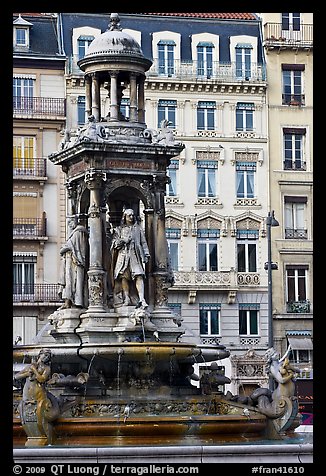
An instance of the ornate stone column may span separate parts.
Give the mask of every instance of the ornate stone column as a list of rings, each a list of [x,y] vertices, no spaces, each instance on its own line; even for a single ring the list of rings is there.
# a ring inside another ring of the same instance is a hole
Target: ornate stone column
[[[137,121],[137,89],[136,76],[133,72],[130,75],[130,121],[134,122]]]
[[[90,202],[88,223],[89,225],[89,246],[90,250],[88,275],[89,277],[89,304],[88,311],[103,312],[107,312],[106,296],[107,298],[106,279],[106,274],[103,269],[102,258],[102,228],[100,194],[102,183],[106,178],[103,172],[91,169],[85,173],[85,181],[87,186],[90,190]]]
[[[138,122],[143,123],[145,123],[145,99],[144,92],[145,78],[146,77],[142,76],[139,78],[138,95]]]
[[[85,111],[88,118],[91,114],[92,108],[92,78],[89,76],[91,75],[85,75]]]
[[[114,121],[119,119],[118,118],[118,99],[117,78],[117,72],[110,72],[110,120]]]
[[[92,76],[92,115],[94,115],[96,121],[100,121],[100,88],[99,81],[98,77],[96,73],[93,73]]]

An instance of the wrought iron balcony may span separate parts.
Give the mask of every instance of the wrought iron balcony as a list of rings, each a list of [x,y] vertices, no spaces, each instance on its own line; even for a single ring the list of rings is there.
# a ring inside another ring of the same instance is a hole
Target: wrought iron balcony
[[[13,236],[16,237],[27,238],[31,238],[46,237],[46,218],[44,213],[43,218],[13,218]]]
[[[59,291],[59,284],[13,284],[13,303],[24,303],[28,302],[33,303],[44,303],[49,302],[58,303],[62,301],[59,297],[58,293]]]
[[[290,301],[286,303],[287,307],[287,313],[310,313],[310,301],[308,300],[304,300],[300,301]]]
[[[264,26],[264,45],[267,47],[283,47],[309,48],[313,47],[313,24],[300,24],[300,29],[298,30],[290,29],[286,30],[282,29],[282,23],[266,23]]]
[[[63,98],[37,97],[27,98],[29,97],[13,96],[13,113],[14,117],[17,116],[44,118],[44,116],[51,117],[57,117],[64,118],[66,113],[66,100]]]
[[[47,163],[45,158],[29,158],[25,159],[21,158],[13,158],[13,174],[14,178],[17,177],[22,178],[26,177],[27,178],[40,177],[45,178],[47,175]]]
[[[256,63],[251,63],[249,68],[245,70],[237,66],[235,62],[214,62],[210,65],[196,61],[188,60],[190,61],[175,60],[167,65],[162,65],[158,59],[154,59],[151,67],[146,74],[147,79],[165,79],[188,80],[204,81],[235,82],[239,81],[254,82],[266,82],[266,70],[264,65]],[[84,74],[77,64],[80,58],[76,55],[72,55],[68,59],[66,66],[66,74],[78,75],[83,76]]]
[[[293,161],[289,159],[283,160],[284,170],[300,170],[305,171],[306,169],[306,162],[301,160],[295,160]]]
[[[282,94],[282,103],[283,105],[296,106],[304,106],[305,104],[305,95],[303,94]]]
[[[308,235],[307,230],[305,229],[299,229],[285,228],[285,238],[288,239],[307,239]]]

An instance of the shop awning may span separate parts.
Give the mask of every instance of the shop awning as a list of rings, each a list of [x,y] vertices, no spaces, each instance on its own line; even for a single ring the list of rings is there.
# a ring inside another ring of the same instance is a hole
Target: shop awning
[[[310,337],[294,337],[290,336],[292,337],[288,337],[288,340],[292,350],[311,350],[313,349],[313,345],[312,340]]]

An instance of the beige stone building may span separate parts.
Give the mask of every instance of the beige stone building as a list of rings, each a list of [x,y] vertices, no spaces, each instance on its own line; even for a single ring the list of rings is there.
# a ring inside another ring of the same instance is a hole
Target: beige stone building
[[[268,110],[270,209],[275,211],[279,226],[272,229],[272,260],[278,264],[278,269],[273,271],[273,314],[275,347],[283,354],[291,343],[295,361],[307,371],[312,370],[313,292],[313,202],[312,186],[313,179],[313,13],[262,13],[264,47],[266,60],[268,89]]]
[[[63,187],[63,173],[47,160],[48,155],[57,148],[61,138],[60,133],[64,126],[66,117],[65,106],[65,87],[64,72],[65,58],[61,50],[56,33],[57,25],[57,17],[53,14],[38,14],[14,15],[13,20],[13,279],[13,338],[23,343],[31,343],[47,321],[47,316],[60,304],[57,292],[59,242],[64,240],[65,230],[65,193]]]

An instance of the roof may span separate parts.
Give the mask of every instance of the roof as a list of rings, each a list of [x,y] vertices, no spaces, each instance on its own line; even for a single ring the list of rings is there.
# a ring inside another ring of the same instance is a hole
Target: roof
[[[229,19],[250,20],[255,20],[258,18],[252,13],[205,13],[189,13],[191,12],[183,13],[160,13],[154,12],[156,13],[141,13],[141,15],[154,15],[161,16],[184,17],[199,18],[222,19]]]

